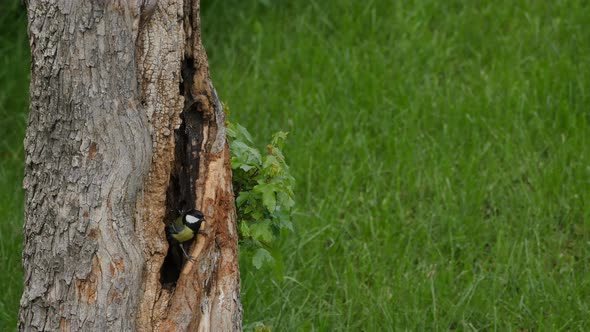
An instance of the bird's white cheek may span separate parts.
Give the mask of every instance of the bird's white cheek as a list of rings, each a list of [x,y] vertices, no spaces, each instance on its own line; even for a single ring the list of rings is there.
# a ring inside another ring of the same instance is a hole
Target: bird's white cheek
[[[186,218],[187,223],[192,224],[197,223],[199,219],[193,216],[189,215],[187,215]]]

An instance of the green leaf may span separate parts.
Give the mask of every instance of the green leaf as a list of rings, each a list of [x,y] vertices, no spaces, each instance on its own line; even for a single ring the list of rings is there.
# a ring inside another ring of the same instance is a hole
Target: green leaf
[[[285,159],[280,149],[275,147],[274,149],[273,147],[272,153],[277,159],[283,167],[286,166],[285,163]]]
[[[249,164],[254,166],[262,164],[262,160],[260,152],[256,149],[239,140],[235,140],[230,146],[233,156],[243,164]]]
[[[250,191],[241,191],[236,199],[236,205],[239,207],[250,200],[252,195]]]
[[[262,202],[263,204],[271,213],[275,211],[276,207],[276,197],[274,187],[272,184],[262,183],[257,185],[253,188],[253,191],[258,192],[262,194]]]
[[[278,204],[281,206],[288,208],[290,208],[294,207],[295,203],[290,193],[286,192],[278,192],[277,195]]]
[[[276,156],[272,155],[268,155],[264,157],[264,162],[262,166],[262,170],[263,174],[269,177],[274,177],[278,176],[281,172],[282,169],[281,164],[278,160]]]
[[[263,213],[264,212],[260,211],[260,208],[257,203],[256,205],[254,205],[252,210],[251,212],[251,216],[253,221],[258,221],[263,218]]]
[[[246,141],[251,144],[253,144],[253,139],[251,135],[247,130],[247,129],[239,124],[235,124],[235,126],[237,137],[242,138]]]
[[[246,164],[242,164],[238,167],[241,169],[247,172],[252,169],[256,167],[251,165]],[[233,169],[233,164],[232,167]]]
[[[260,269],[265,261],[269,263],[273,261],[273,258],[270,253],[266,250],[262,248],[258,248],[253,256],[252,261],[253,265],[258,269]]]
[[[246,221],[242,220],[239,224],[239,230],[242,237],[247,238],[251,237],[251,234],[250,229]]]
[[[291,231],[293,231],[293,227],[290,216],[290,213],[287,212],[279,209],[278,208],[275,214],[276,219],[278,219],[280,227],[282,228],[286,228]]]
[[[276,146],[280,149],[282,149],[284,145],[285,140],[287,139],[288,133],[289,132],[284,132],[280,131],[273,134],[272,138],[271,143]]]
[[[249,226],[251,235],[254,239],[265,243],[269,243],[272,241],[272,237],[273,237],[270,225],[270,221],[269,220],[265,220],[261,222],[254,223]]]
[[[290,219],[284,219],[286,220],[281,220],[281,227],[285,228],[291,231],[295,230],[293,228],[293,227],[292,223]]]

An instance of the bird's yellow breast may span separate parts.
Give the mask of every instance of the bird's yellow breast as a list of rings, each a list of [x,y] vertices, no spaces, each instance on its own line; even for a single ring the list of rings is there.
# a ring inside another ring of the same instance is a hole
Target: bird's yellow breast
[[[194,233],[193,230],[188,227],[183,227],[182,231],[178,232],[180,233],[172,234],[172,237],[175,239],[179,242],[184,242],[188,241],[194,237]]]

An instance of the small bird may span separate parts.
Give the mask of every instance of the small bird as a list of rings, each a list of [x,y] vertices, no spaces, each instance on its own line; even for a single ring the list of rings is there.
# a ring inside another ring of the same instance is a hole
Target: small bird
[[[206,235],[205,231],[200,230],[202,223],[206,221],[202,212],[201,211],[192,209],[190,210],[173,222],[166,226],[166,232],[168,239],[172,242],[178,242],[179,245],[186,258],[194,261],[194,258],[188,255],[184,249],[183,244],[193,239],[196,235],[198,233]]]

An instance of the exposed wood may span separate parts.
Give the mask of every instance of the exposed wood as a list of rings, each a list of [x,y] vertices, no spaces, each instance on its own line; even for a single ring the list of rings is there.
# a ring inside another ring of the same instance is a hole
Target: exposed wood
[[[197,0],[151,0],[131,2],[107,1],[80,2],[48,0],[31,0],[28,7],[32,62],[30,114],[25,145],[27,152],[25,183],[26,197],[24,263],[25,269],[25,291],[21,299],[20,330],[88,330],[241,331],[241,316],[236,221],[223,110],[210,80],[206,54],[200,38],[199,4]],[[205,213],[207,236],[200,236],[191,251],[197,263],[187,263],[172,288],[161,285],[161,271],[168,248],[163,225],[179,208],[198,207]]]
[[[137,320],[138,331],[152,331],[165,314],[165,303],[170,297],[170,293],[162,290],[160,279],[160,272],[168,247],[162,221],[169,217],[166,208],[166,197],[173,167],[175,163],[175,138],[174,131],[180,127],[181,121],[180,115],[184,106],[184,98],[180,95],[179,86],[181,82],[181,68],[184,51],[185,36],[183,25],[183,2],[161,0],[144,19],[141,25],[137,45],[138,78],[141,86],[141,99],[151,123],[154,149],[151,166],[142,200],[138,203],[139,219],[143,226],[135,228],[141,235],[146,267],[144,271],[142,287],[145,291],[141,295]],[[162,307],[155,304],[159,300],[163,303]]]

